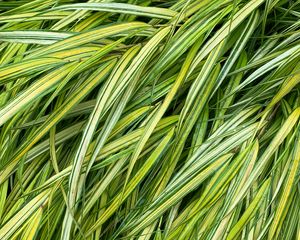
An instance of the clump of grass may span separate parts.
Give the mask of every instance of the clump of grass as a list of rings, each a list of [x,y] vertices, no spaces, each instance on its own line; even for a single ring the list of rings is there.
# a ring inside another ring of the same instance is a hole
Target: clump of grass
[[[276,0],[187,0],[165,1],[132,0],[126,1],[24,0],[20,1],[10,0],[0,4],[0,239],[168,239],[202,239],[206,240],[233,239],[300,239],[300,193],[299,189],[300,141],[300,63],[300,1]]]

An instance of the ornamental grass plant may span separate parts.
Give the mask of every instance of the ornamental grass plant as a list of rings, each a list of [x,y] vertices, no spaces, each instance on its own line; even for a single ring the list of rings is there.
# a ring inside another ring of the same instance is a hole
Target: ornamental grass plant
[[[300,240],[300,0],[111,0],[0,0],[0,240],[60,239],[65,240],[109,240],[126,239],[153,240]]]

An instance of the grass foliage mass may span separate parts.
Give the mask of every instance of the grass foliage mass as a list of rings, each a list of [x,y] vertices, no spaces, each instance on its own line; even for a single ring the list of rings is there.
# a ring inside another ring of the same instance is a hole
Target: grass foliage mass
[[[0,240],[60,239],[65,240],[133,239],[146,240],[236,240],[300,240],[300,0],[126,0],[5,0],[0,2]]]

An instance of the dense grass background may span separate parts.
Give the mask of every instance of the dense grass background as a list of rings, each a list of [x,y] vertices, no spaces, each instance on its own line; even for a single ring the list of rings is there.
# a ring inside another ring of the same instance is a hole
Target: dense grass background
[[[180,239],[227,240],[300,239],[300,186],[299,182],[300,164],[300,0],[130,0],[126,1],[94,0],[86,1],[64,0],[7,0],[0,3],[0,239],[92,239]]]

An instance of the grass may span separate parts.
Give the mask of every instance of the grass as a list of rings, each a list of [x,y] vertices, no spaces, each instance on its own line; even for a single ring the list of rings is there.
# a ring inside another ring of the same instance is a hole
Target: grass
[[[94,239],[184,240],[188,239],[215,240],[224,239],[263,240],[283,239],[300,240],[300,187],[299,183],[300,159],[300,0],[184,0],[170,1],[130,0],[126,1],[24,0],[0,1],[0,239],[61,239],[65,240]]]

